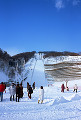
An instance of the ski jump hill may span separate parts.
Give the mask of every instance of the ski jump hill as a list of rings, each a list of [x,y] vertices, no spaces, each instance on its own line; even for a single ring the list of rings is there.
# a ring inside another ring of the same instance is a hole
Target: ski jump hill
[[[35,57],[29,60],[29,61],[26,65],[27,67],[25,69],[25,73],[29,68],[28,76],[27,74],[27,79],[23,82],[23,86],[26,87],[27,87],[27,83],[28,81],[30,85],[34,84],[32,83],[35,82],[36,87],[45,86],[47,85],[47,81],[45,77],[45,73],[44,66],[43,56],[38,55],[40,54],[35,54]]]

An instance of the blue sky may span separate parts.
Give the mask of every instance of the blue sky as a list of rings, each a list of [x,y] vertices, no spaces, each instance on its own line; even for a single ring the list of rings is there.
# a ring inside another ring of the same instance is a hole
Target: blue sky
[[[13,55],[21,52],[36,51],[64,51],[81,52],[81,0],[0,0],[0,48],[1,48],[6,51],[11,55]]]

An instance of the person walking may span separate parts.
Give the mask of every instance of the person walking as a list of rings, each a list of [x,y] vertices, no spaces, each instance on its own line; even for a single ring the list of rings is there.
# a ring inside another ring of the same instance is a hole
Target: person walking
[[[31,95],[33,92],[31,85],[29,85],[28,94],[28,96],[31,100]]]
[[[40,100],[42,105],[44,98],[44,91],[43,86],[41,86],[39,91],[39,95],[38,104],[39,104]]]
[[[10,96],[10,101],[12,101],[12,97],[14,102],[14,97],[16,93],[16,87],[14,83],[13,82],[9,88]]]
[[[19,102],[20,96],[20,88],[19,83],[17,83],[16,90],[16,102]]]
[[[65,87],[63,83],[61,87],[61,92],[64,92]]]
[[[24,97],[23,96],[23,87],[21,82],[20,87],[20,98]]]
[[[5,90],[5,84],[4,86],[3,82],[1,82],[0,87],[0,93],[1,101],[3,101],[3,93]]]
[[[76,83],[74,86],[74,88],[73,93],[75,91],[77,94],[78,87]]]

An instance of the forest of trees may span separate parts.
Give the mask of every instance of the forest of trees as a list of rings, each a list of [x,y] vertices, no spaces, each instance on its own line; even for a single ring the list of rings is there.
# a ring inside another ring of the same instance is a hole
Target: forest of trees
[[[2,50],[1,48],[0,50],[0,59],[2,59],[4,61],[9,61],[9,60],[11,57],[7,52]]]
[[[41,51],[38,53],[44,53],[44,55],[45,53],[44,58],[49,57],[64,56],[79,56],[79,53],[70,52],[66,51],[62,52],[52,51],[45,51],[41,52]]]
[[[7,52],[2,50],[1,48],[0,51],[0,71],[4,72],[4,73],[7,77],[8,75],[9,81],[13,81],[14,80],[16,76],[16,72],[18,72],[19,75],[20,73],[20,76],[23,71],[23,67],[22,63],[25,59],[25,63],[30,59],[33,57],[34,57],[35,51],[30,52],[26,52],[18,54],[14,56],[10,56]],[[17,67],[17,71],[16,69]]]
[[[18,54],[14,56],[12,56],[12,58],[18,60],[16,59],[24,58],[26,63],[30,58],[34,57],[35,51],[31,51],[33,52],[25,52]]]

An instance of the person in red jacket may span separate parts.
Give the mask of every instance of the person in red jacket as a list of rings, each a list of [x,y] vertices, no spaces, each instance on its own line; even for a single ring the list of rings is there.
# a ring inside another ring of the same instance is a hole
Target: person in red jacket
[[[3,99],[3,93],[5,89],[5,84],[4,86],[3,81],[0,85],[0,92],[1,102]]]
[[[65,87],[63,83],[61,87],[61,92],[64,92]]]

